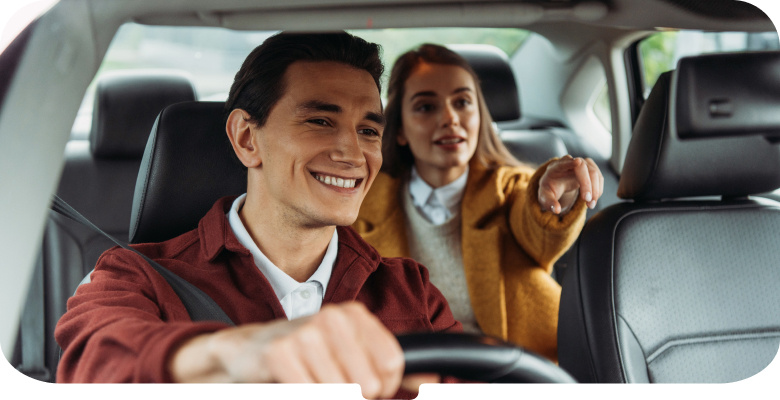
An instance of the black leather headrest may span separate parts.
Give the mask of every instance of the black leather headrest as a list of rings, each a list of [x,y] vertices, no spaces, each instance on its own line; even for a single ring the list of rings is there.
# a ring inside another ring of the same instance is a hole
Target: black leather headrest
[[[200,220],[220,197],[240,194],[246,191],[246,170],[235,158],[226,133],[223,118],[224,102],[184,102],[167,107],[160,113],[152,129],[143,157],[136,185],[131,218],[129,239],[131,243],[158,242],[172,238],[195,228]]]
[[[192,83],[185,75],[173,72],[145,70],[108,73],[99,80],[96,87],[90,142],[91,151],[94,157],[105,158],[142,158],[146,140],[157,115],[164,107],[178,102],[195,100],[195,93]]]
[[[482,91],[485,97],[486,104],[494,121],[498,122],[515,120],[521,117],[517,84],[506,54],[497,47],[490,45],[452,45],[448,47],[467,60],[480,79]]]
[[[777,108],[764,106],[777,103],[777,91],[771,99],[765,90],[741,91],[739,96],[730,96],[734,91],[729,82],[752,80],[751,87],[764,86],[776,88],[780,81],[780,73],[751,74],[751,79],[744,79],[743,71],[753,71],[771,67],[777,72],[777,58],[749,52],[735,57],[731,55],[704,56],[681,60],[676,71],[671,71],[661,75],[641,111],[635,126],[618,187],[618,196],[625,199],[648,200],[717,195],[735,197],[772,191],[780,186],[780,146],[772,137],[771,131],[780,128]],[[727,104],[735,118],[725,119],[723,104]],[[679,118],[680,110],[687,107],[692,115]],[[682,125],[690,138],[682,138],[677,134]],[[755,134],[757,126],[770,134]],[[715,67],[704,71],[704,63]]]

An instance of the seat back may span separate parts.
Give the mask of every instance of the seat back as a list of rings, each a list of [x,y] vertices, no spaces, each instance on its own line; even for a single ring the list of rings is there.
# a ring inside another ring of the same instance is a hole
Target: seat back
[[[127,240],[134,187],[147,137],[157,114],[168,104],[195,99],[195,91],[188,77],[178,73],[146,70],[106,74],[97,82],[93,110],[92,126],[89,140],[72,140],[66,145],[64,165],[57,194],[103,230],[121,240]],[[42,281],[42,292],[29,294],[22,317],[32,319],[42,317],[45,333],[39,336],[45,339],[45,363],[47,371],[36,377],[45,381],[54,381],[59,355],[59,348],[53,338],[54,327],[66,310],[67,300],[84,276],[91,271],[100,255],[115,244],[99,234],[54,212],[50,212],[43,239],[40,264],[36,267],[34,280]],[[24,364],[21,346],[14,354],[14,365]],[[19,343],[29,336],[22,332]],[[28,346],[37,347],[37,343],[28,342]]]
[[[519,92],[514,75],[506,55],[503,51],[493,45],[453,45],[449,47],[467,60],[480,79],[480,85],[488,108],[494,121],[499,122],[518,120],[521,116],[519,97]],[[535,130],[499,130],[499,135],[507,148],[513,156],[519,160],[534,165],[540,165],[551,158],[563,156],[568,152],[563,140],[548,130],[539,129]]]
[[[776,236],[780,230],[780,202],[748,196],[780,188],[780,122],[777,115],[780,53],[755,53],[751,54],[700,56],[681,60],[676,71],[662,74],[642,109],[632,137],[617,195],[630,201],[608,207],[589,219],[576,245],[576,262],[563,280],[558,332],[559,364],[581,382],[733,382],[752,376],[764,368],[775,358],[780,342],[780,250]]]
[[[220,197],[231,195],[239,195],[246,192],[247,172],[235,156],[225,131],[225,123],[223,118],[224,102],[185,102],[168,107],[160,113],[149,137],[136,184],[131,216],[130,243],[157,242],[169,239],[196,228],[199,221]],[[186,203],[187,207],[180,206]]]

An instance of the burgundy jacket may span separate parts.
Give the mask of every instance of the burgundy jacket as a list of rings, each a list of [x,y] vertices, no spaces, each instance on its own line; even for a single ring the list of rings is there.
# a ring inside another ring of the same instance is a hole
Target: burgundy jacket
[[[115,246],[101,256],[89,283],[81,286],[67,304],[67,311],[56,327],[55,338],[64,351],[57,372],[57,382],[171,382],[166,362],[178,344],[193,336],[226,328],[226,324],[214,322],[192,322],[185,308],[165,279],[135,253]],[[203,218],[196,229],[162,243],[140,244],[133,247],[201,289],[213,299],[237,325],[286,318],[284,311],[268,281],[257,268],[249,251],[238,242],[225,216],[234,197],[219,199]],[[383,258],[350,227],[338,227],[338,254],[322,304],[355,300],[364,304],[394,333],[417,331],[460,331],[461,325],[453,317],[444,297],[429,281],[427,269],[411,259]]]

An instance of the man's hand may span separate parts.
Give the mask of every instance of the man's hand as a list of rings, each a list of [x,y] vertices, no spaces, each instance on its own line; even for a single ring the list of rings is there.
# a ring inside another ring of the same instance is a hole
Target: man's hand
[[[266,323],[250,324],[196,337],[184,343],[173,355],[169,365],[174,380],[180,382],[268,382],[291,383],[359,383],[365,398],[388,398],[395,394],[401,384],[404,367],[404,360],[401,348],[395,337],[361,303],[343,303],[336,305],[325,305],[317,315],[290,321],[283,320]]]
[[[566,214],[572,207],[578,198],[582,198],[589,208],[593,209],[603,192],[604,179],[598,167],[591,158],[575,158],[567,155],[549,164],[539,183],[538,201],[544,211],[551,211],[556,214]]]

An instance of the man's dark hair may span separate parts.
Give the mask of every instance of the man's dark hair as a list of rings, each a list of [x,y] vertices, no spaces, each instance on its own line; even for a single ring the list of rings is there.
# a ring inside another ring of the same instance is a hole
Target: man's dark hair
[[[329,61],[341,63],[369,72],[377,85],[378,93],[381,93],[380,78],[384,69],[380,56],[380,45],[368,42],[363,39],[342,31],[331,33],[299,33],[281,32],[267,39],[249,54],[234,78],[225,107],[225,120],[234,109],[241,108],[249,114],[252,122],[261,127],[266,123],[270,111],[283,95],[286,83],[284,79],[287,68],[296,61]]]

